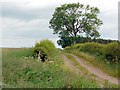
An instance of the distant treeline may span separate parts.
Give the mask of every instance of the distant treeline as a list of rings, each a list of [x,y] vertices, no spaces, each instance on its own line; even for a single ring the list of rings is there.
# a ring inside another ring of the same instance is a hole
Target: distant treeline
[[[113,42],[120,42],[118,40],[114,40],[106,39],[96,39],[86,38],[82,37],[84,38],[81,38],[81,41],[80,39],[78,43],[93,42],[97,42],[101,44],[107,44]]]
[[[120,42],[117,40],[103,39],[95,39],[84,37],[77,36],[76,39],[76,43],[81,43],[92,42],[96,42],[102,44],[107,44],[113,42]],[[65,48],[66,46],[70,46],[74,44],[74,37],[61,37],[61,39],[57,41],[58,44],[62,46],[62,48]]]

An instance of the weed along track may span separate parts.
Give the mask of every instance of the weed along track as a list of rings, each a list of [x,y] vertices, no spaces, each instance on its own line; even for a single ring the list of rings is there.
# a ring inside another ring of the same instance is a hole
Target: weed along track
[[[110,83],[118,85],[118,79],[108,75],[102,71],[102,70],[92,65],[86,61],[72,54],[68,54],[71,55],[73,57],[75,62],[79,63],[81,67],[85,68],[87,70],[92,74],[96,76],[96,78],[94,78],[98,81],[106,81]],[[68,59],[66,55],[64,55],[64,59],[66,63],[64,64],[68,64],[68,62],[72,59],[70,58]],[[71,63],[70,66],[72,66],[72,68],[75,68],[73,66],[74,64],[75,63]],[[73,64],[73,65],[72,65],[72,64]]]
[[[63,55],[62,57],[63,57],[65,65],[68,67],[69,67],[70,70],[75,71],[76,74],[79,74],[79,69],[75,67],[75,66],[67,57]]]

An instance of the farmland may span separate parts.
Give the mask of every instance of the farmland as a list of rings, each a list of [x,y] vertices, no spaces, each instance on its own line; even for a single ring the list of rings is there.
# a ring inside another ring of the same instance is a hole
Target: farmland
[[[47,52],[48,57],[46,61],[44,62],[42,62],[38,60],[33,57],[33,49],[31,48],[3,48],[2,51],[2,75],[3,75],[2,79],[3,87],[14,88],[22,88],[20,87],[29,88],[98,88],[102,87],[107,88],[117,88],[118,86],[118,85],[114,83],[110,83],[109,81],[105,80],[100,81],[94,78],[98,77],[85,68],[83,67],[82,67],[70,53],[70,50],[67,51],[65,50],[56,49],[52,50],[52,53]],[[80,58],[82,58],[87,61],[88,59],[92,62],[94,56],[90,56],[90,55],[87,57],[88,54],[84,53],[85,54],[78,52],[80,53],[73,51],[75,52],[71,53],[79,57]],[[111,66],[103,64],[105,68],[111,69],[111,70],[108,71],[119,73],[111,68],[115,67],[108,68]],[[94,59],[96,64],[98,61]],[[100,68],[101,69],[99,65],[98,68]],[[110,74],[108,73],[107,73],[108,75]],[[40,46],[43,47],[45,46]]]

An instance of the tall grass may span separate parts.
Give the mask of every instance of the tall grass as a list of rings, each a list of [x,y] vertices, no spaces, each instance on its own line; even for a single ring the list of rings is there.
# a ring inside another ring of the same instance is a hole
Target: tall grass
[[[59,57],[57,56],[53,58],[52,59],[53,63],[48,62],[42,63],[34,59],[30,56],[28,57],[27,55],[29,54],[29,50],[27,49],[3,49],[3,79],[4,83],[8,84],[9,85],[12,87],[31,87],[35,88],[40,87],[44,88],[47,87],[62,87],[63,84],[59,84],[57,83],[61,83],[64,81],[59,79],[63,78],[62,77],[61,72],[63,70],[58,67],[61,65],[58,60],[54,60]],[[50,59],[51,61],[51,58]]]
[[[85,77],[78,75],[74,72],[69,70],[70,69],[63,63],[63,59],[61,57],[62,53],[63,54],[65,53],[61,51],[56,49],[53,43],[50,42],[46,40],[36,44],[37,49],[38,48],[41,47],[45,49],[48,56],[48,60],[43,63],[33,58],[33,53],[34,55],[33,49],[29,48],[6,48],[2,49],[2,71],[3,75],[2,79],[4,84],[4,87],[8,87],[27,88],[96,88],[100,86],[94,81]],[[78,52],[74,52],[75,54],[80,53]],[[72,59],[74,63],[74,61],[76,60]],[[77,65],[78,65],[76,61],[75,63]],[[68,68],[68,69],[63,68],[65,67]],[[84,54],[83,57],[85,57]],[[86,76],[89,77],[89,75]]]
[[[56,50],[49,56],[49,60],[43,63],[38,61],[33,58],[32,59],[32,54],[31,49],[27,49],[23,48],[19,49],[14,49],[15,48],[11,49],[3,49],[3,79],[2,77],[4,84],[9,86],[3,86],[6,87],[10,86],[8,87],[27,88],[69,88],[67,87],[75,88],[79,87],[80,88],[95,88],[100,86],[98,85],[93,82],[89,82],[86,78],[78,76],[72,72],[70,71],[65,71],[63,67],[62,66],[64,65],[63,61],[61,57],[61,51],[57,50]]]

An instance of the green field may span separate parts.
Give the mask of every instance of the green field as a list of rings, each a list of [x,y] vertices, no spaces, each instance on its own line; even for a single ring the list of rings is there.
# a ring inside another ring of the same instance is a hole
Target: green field
[[[108,61],[110,62],[108,63],[107,64],[104,59],[106,58],[103,58],[103,60],[100,60],[102,56],[101,54],[101,57],[95,56],[97,55],[92,55],[89,53],[81,52],[78,48],[78,51],[76,47],[72,48],[71,47],[67,48],[64,49],[66,50],[57,49],[51,41],[47,40],[44,40],[40,42],[35,44],[35,47],[29,48],[2,48],[2,78],[3,88],[29,88],[98,88],[102,87],[107,88],[116,88],[119,86],[118,85],[108,82],[110,81],[102,80],[97,76],[95,75],[85,68],[79,63],[78,62],[76,58],[71,55],[71,53],[75,55],[79,58],[81,58],[90,63],[88,65],[92,64],[94,66],[101,69],[103,71],[109,75],[117,77],[118,73],[118,64],[115,62]],[[42,53],[40,54],[46,55],[47,59],[46,57],[45,62],[43,62],[39,61],[36,57],[36,51],[41,51]]]
[[[78,88],[76,87],[83,88],[95,88],[99,87],[99,85],[96,81],[90,80],[90,78],[85,77],[76,75],[76,74],[69,70],[70,69],[64,66],[62,58],[60,58],[62,53],[58,50],[56,50],[50,55],[48,60],[47,61],[43,63],[44,62],[39,62],[39,61],[32,58],[31,49],[23,48],[3,48],[2,51],[2,59],[3,63],[2,65],[3,75],[2,80],[3,78],[3,87],[8,87],[13,88],[17,87],[18,88],[22,87],[35,88],[66,88],[68,87],[73,88],[71,87]]]

